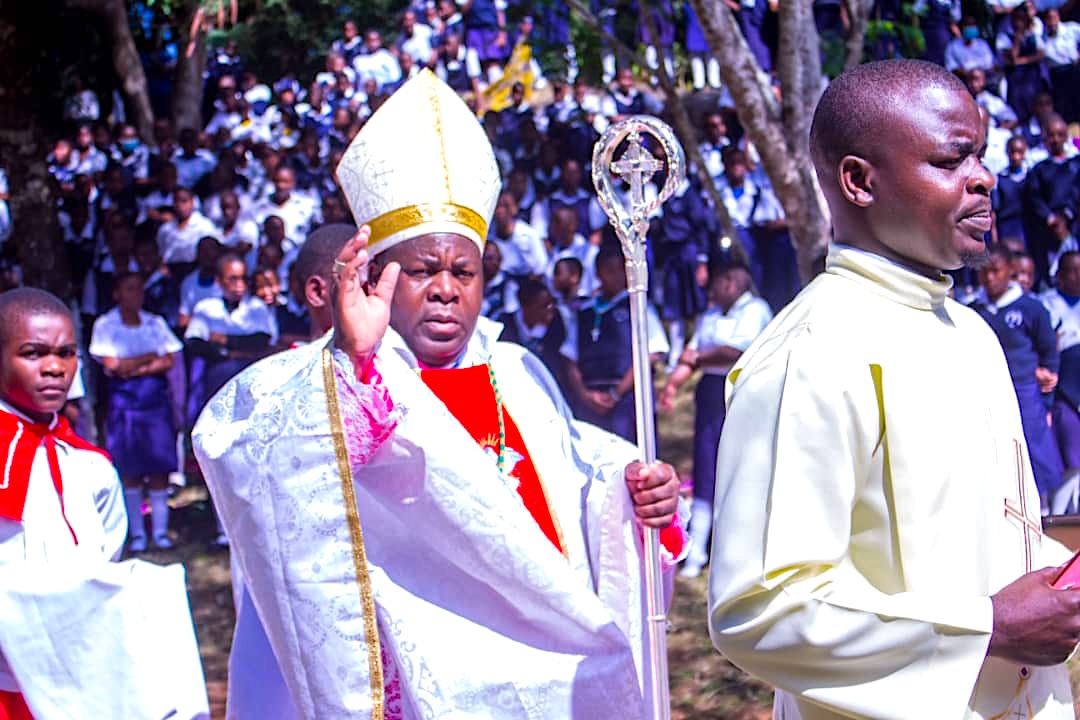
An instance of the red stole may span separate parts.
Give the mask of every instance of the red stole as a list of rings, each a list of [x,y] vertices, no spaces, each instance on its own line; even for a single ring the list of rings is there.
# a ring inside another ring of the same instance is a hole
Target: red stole
[[[468,368],[421,370],[420,378],[483,449],[489,449],[496,458],[499,452],[499,431],[498,408],[488,365],[479,365]],[[526,445],[515,423],[504,405],[503,412],[506,452],[504,458],[504,472],[518,481],[518,492],[524,504],[544,534],[560,552],[564,552],[557,527],[542,484],[531,459]]]
[[[104,451],[78,437],[62,415],[57,416],[57,420],[51,429],[48,425],[31,423],[13,414],[0,410],[0,517],[22,523],[32,466],[39,446],[44,442],[51,477],[63,511],[63,481],[56,449],[56,439],[75,448],[97,452],[109,457]],[[78,541],[73,529],[65,516],[65,521],[77,545]]]
[[[34,720],[21,694],[5,691],[0,691],[0,720]]]

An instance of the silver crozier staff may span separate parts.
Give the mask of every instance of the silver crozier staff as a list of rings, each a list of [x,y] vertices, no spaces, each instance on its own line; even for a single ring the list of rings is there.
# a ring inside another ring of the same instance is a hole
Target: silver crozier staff
[[[645,464],[656,461],[652,373],[648,351],[647,308],[648,271],[646,257],[648,218],[680,186],[685,174],[684,154],[671,128],[653,116],[630,116],[608,128],[593,148],[592,175],[599,202],[618,235],[625,258],[631,310],[632,345],[637,436],[640,458]],[[644,532],[644,554],[648,641],[645,663],[647,674],[645,694],[653,720],[668,720],[670,713],[666,643],[666,620],[661,572],[659,530],[646,528]],[[643,136],[651,136],[664,152],[667,164],[666,180],[655,199],[645,200],[645,185],[664,165],[642,143]],[[629,185],[628,202],[624,203],[616,189],[616,177]],[[625,148],[618,160],[614,159],[615,152],[625,141]]]

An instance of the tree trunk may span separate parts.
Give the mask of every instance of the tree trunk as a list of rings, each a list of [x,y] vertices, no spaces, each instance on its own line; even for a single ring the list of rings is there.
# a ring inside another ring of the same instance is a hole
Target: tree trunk
[[[828,211],[809,158],[807,138],[811,114],[822,87],[816,28],[807,2],[780,2],[781,49],[776,60],[781,83],[783,100],[777,101],[770,83],[751,52],[733,14],[721,0],[690,0],[700,20],[713,53],[719,62],[722,80],[732,94],[739,120],[761,158],[764,169],[785,212],[798,257],[800,272],[805,280],[811,276],[815,262],[825,250],[831,234]]]
[[[153,142],[153,124],[154,120],[147,81],[129,24],[126,5],[123,0],[68,0],[69,6],[91,10],[101,15],[111,46],[111,54],[115,71],[121,82],[122,89],[131,106],[132,120],[144,142]]]
[[[736,250],[741,247],[732,222],[714,184],[708,174],[698,146],[698,133],[661,58],[656,74],[668,100],[671,112],[673,128],[684,150],[688,164],[697,169],[698,177],[710,199],[722,233]],[[634,58],[635,62],[644,67],[647,63],[642,55],[627,47],[616,37],[607,32],[597,18],[578,0],[568,0],[567,4],[575,12],[595,31],[601,34],[623,54]],[[651,15],[645,14],[649,32],[655,35],[656,31]],[[646,0],[639,0],[639,10],[646,13]]]
[[[844,0],[850,22],[850,26],[846,44],[844,69],[847,70],[861,63],[864,53],[865,38],[866,30],[874,5],[874,0]]]
[[[46,289],[62,298],[68,297],[70,274],[56,217],[56,208],[45,159],[50,149],[37,115],[39,107],[33,77],[24,71],[33,56],[26,44],[42,34],[28,27],[47,20],[45,14],[30,8],[24,3],[12,3],[0,13],[0,55],[9,61],[0,64],[0,96],[0,165],[8,175],[10,196],[8,201],[14,227],[7,243],[22,265],[24,284]]]
[[[181,40],[181,48],[176,69],[173,96],[173,116],[174,124],[177,129],[192,128],[199,130],[203,128],[202,108],[203,100],[207,34],[205,25],[203,8],[196,3],[192,3],[191,10],[182,26],[185,32]]]

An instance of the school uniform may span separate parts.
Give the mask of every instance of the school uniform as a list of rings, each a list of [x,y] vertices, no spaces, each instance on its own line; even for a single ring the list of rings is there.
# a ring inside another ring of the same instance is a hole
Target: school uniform
[[[530,328],[526,325],[520,308],[512,313],[504,313],[498,320],[503,326],[503,331],[499,337],[500,341],[515,343],[528,349],[539,358],[561,387],[565,387],[566,372],[564,359],[560,351],[567,341],[567,331],[560,313],[555,312],[552,321],[545,325],[536,325]]]
[[[586,389],[607,392],[613,390],[632,366],[632,333],[630,319],[630,296],[625,290],[608,300],[597,297],[579,312],[576,343],[567,342],[561,351],[564,357],[578,365]],[[636,443],[636,410],[633,392],[626,392],[608,414],[600,415],[582,405],[578,414],[581,419]],[[661,323],[654,309],[650,305],[647,310],[648,350],[649,355],[667,354],[670,348]]]
[[[919,16],[919,26],[923,33],[925,41],[924,59],[940,65],[945,65],[945,51],[953,37],[950,29],[950,25],[959,23],[961,18],[961,0],[916,0],[911,10]]]
[[[1080,298],[1063,295],[1058,289],[1051,289],[1039,296],[1050,314],[1058,339],[1061,359],[1058,385],[1055,392],[1053,415],[1053,425],[1064,469],[1069,475],[1080,470]]]
[[[1077,182],[1080,178],[1080,158],[1054,158],[1050,157],[1037,164],[1029,171],[1026,183],[1025,203],[1027,210],[1026,240],[1036,266],[1038,282],[1050,277],[1049,253],[1056,243],[1046,227],[1046,219],[1051,214],[1064,215],[1066,210],[1074,210],[1080,197]]]
[[[725,402],[725,379],[734,363],[704,367],[695,392],[694,447],[694,497],[708,502],[711,508],[714,492],[718,444],[726,413]],[[721,308],[711,305],[702,313],[697,323],[695,332],[688,344],[688,349],[702,353],[724,346],[745,350],[770,322],[773,316],[767,302],[749,292],[740,296],[726,313]]]
[[[311,335],[310,316],[307,308],[298,304],[291,298],[279,298],[279,302],[274,306],[274,310],[279,336],[297,336],[306,338]]]
[[[181,187],[192,189],[206,175],[216,167],[218,160],[211,151],[199,147],[188,157],[181,148],[175,148],[171,160],[177,171],[178,183]]]
[[[1047,497],[1062,484],[1062,470],[1059,452],[1051,429],[1046,420],[1049,407],[1034,376],[1037,367],[1043,367],[1055,372],[1059,370],[1059,356],[1056,337],[1048,311],[1035,297],[1025,294],[1018,285],[1012,284],[1007,292],[995,302],[990,302],[983,291],[971,306],[990,326],[998,337],[1004,351],[1018,400],[1025,438],[1027,443],[1036,484],[1041,494]]]
[[[180,299],[180,289],[173,277],[159,269],[147,277],[144,283],[144,309],[151,314],[162,316],[170,327],[177,328],[178,322]]]
[[[658,221],[654,244],[655,262],[661,273],[660,282],[656,284],[661,291],[661,313],[664,320],[680,320],[695,317],[707,306],[705,292],[696,279],[697,265],[706,262],[709,243],[714,231],[714,217],[697,188],[689,180],[685,180],[662,208],[662,214]]]
[[[738,238],[747,256],[747,261],[755,286],[776,312],[786,304],[798,290],[800,284],[794,250],[789,234],[786,230],[776,231],[764,227],[767,223],[785,218],[783,209],[767,181],[747,175],[741,187],[733,187],[725,181],[719,187],[720,196],[735,227]]]
[[[134,258],[129,258],[127,266],[118,268],[111,255],[107,255],[88,272],[84,281],[80,309],[81,314],[95,316],[103,314],[114,307],[113,291],[116,276],[124,272],[139,272],[139,267]]]
[[[267,349],[277,342],[278,330],[274,313],[261,299],[249,295],[234,305],[228,304],[222,296],[203,299],[195,305],[185,335],[185,340],[198,339],[209,343],[211,334],[220,334],[228,336],[246,336],[261,334],[268,336]],[[232,358],[223,353],[220,357],[196,356],[192,358],[189,379],[188,422],[192,425],[205,404],[226,382],[257,359],[252,357]]]
[[[200,271],[196,270],[185,276],[181,282],[179,292],[179,304],[178,309],[179,315],[191,317],[196,306],[201,300],[208,298],[219,298],[223,295],[215,275],[203,276]]]
[[[559,261],[565,258],[575,258],[582,264],[582,274],[579,286],[579,293],[590,298],[599,288],[599,282],[596,275],[595,260],[599,252],[599,246],[589,243],[582,235],[575,233],[570,245],[566,247],[554,247],[548,260],[545,275],[550,289],[555,293],[553,282],[555,267]]]
[[[577,232],[587,236],[595,228],[603,225],[593,222],[595,218],[590,207],[594,197],[581,187],[571,194],[567,193],[561,188],[556,188],[545,200],[536,203],[531,220],[531,224],[542,236],[546,236],[552,214],[560,208],[570,208],[577,214],[578,218]]]
[[[157,233],[156,240],[163,263],[171,265],[182,265],[196,262],[198,242],[204,237],[208,236],[219,238],[218,228],[196,209],[182,224],[176,220],[171,220],[160,227]]]
[[[515,219],[510,235],[504,238],[500,236],[494,224],[492,225],[488,235],[488,241],[496,244],[500,250],[502,259],[501,270],[511,277],[519,280],[524,277],[543,274],[547,264],[547,253],[540,235],[529,224]]]
[[[518,284],[501,270],[486,283],[483,292],[481,308],[481,315],[494,320],[506,312],[512,312],[518,308],[516,296]]]
[[[159,375],[129,378],[106,377],[106,447],[122,478],[134,478],[167,474],[177,469],[176,432],[169,397],[169,385],[166,375]],[[140,310],[138,326],[126,326],[117,307],[95,320],[89,354],[102,363],[107,358],[123,359],[151,353],[161,356],[180,352],[184,347],[161,316]]]
[[[1017,237],[1024,241],[1025,236],[1024,229],[1025,198],[1027,177],[1027,170],[1022,166],[1019,170],[1007,170],[998,174],[996,184],[991,194],[996,217],[997,230],[999,238]]]
[[[312,199],[293,191],[284,202],[279,204],[271,198],[253,205],[250,212],[250,218],[262,227],[267,217],[274,215],[281,219],[285,227],[285,241],[282,248],[287,251],[302,245],[313,226],[321,223],[321,210]]]
[[[1040,61],[1022,65],[1006,66],[1005,73],[1008,87],[1007,96],[1008,103],[1015,111],[1021,122],[1026,122],[1033,117],[1033,106],[1036,95],[1049,88],[1049,73],[1044,63]],[[1044,41],[1040,34],[1033,28],[1018,40],[1010,34],[1001,33],[997,36],[996,45],[999,54],[1005,56],[1013,47],[1019,41],[1020,57],[1028,57],[1044,50]]]

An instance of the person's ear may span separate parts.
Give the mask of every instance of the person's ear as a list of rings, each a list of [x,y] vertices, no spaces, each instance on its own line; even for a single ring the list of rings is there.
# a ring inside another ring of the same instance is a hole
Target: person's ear
[[[838,172],[838,179],[841,192],[847,201],[861,208],[866,208],[873,204],[874,198],[875,170],[872,164],[864,158],[853,155],[846,155],[839,161]]]
[[[304,295],[306,302],[309,307],[322,307],[329,304],[329,284],[321,277],[317,275],[311,275],[304,284]]]

